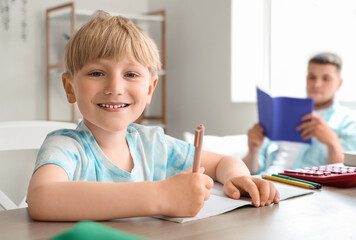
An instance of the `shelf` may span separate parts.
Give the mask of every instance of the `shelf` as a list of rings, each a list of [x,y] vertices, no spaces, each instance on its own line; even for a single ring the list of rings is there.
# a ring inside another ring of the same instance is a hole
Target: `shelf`
[[[165,20],[164,16],[158,15],[137,14],[117,13],[111,12],[107,12],[112,15],[117,16],[123,16],[132,20],[141,21],[153,21],[162,22]],[[86,21],[96,12],[92,10],[76,10],[75,14],[76,16],[76,20],[81,22],[82,21]],[[70,20],[71,15],[70,11],[66,9],[62,11],[54,13],[51,17],[51,19],[56,20],[68,21],[69,18]]]
[[[60,68],[64,68],[63,64],[52,64],[47,67],[51,69]]]

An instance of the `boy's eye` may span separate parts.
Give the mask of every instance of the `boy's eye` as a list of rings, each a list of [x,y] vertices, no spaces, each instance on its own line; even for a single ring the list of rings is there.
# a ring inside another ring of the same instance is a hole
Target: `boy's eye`
[[[94,71],[96,72],[91,72],[89,75],[96,77],[104,76],[103,75],[103,73],[102,72]]]
[[[127,73],[126,72],[125,77],[133,78],[138,77],[138,75],[134,73]]]

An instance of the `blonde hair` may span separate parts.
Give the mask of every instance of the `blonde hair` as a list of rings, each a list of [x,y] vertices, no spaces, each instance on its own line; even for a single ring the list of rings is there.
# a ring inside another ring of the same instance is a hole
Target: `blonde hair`
[[[64,57],[65,72],[72,77],[86,64],[102,58],[120,60],[125,57],[131,57],[138,62],[149,69],[152,76],[156,76],[161,67],[160,56],[156,45],[152,39],[138,26],[128,19],[121,16],[113,16],[103,11],[99,10],[93,16],[90,20],[77,31],[75,35],[71,37],[65,48]]]

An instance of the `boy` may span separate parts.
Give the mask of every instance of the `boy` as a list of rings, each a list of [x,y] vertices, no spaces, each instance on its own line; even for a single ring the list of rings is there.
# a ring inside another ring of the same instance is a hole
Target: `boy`
[[[39,152],[34,173],[29,185],[27,201],[32,219],[52,221],[101,220],[130,217],[159,215],[172,216],[193,216],[197,214],[207,199],[214,180],[224,184],[224,193],[237,200],[242,194],[251,196],[253,204],[257,207],[279,202],[279,194],[272,183],[251,176],[242,161],[230,157],[208,152],[202,152],[202,167],[198,173],[192,173],[191,168],[195,149],[192,145],[165,135],[162,129],[157,127],[147,127],[132,123],[142,114],[146,105],[150,103],[153,92],[157,83],[157,73],[161,67],[157,48],[151,39],[138,27],[126,18],[113,16],[100,11],[69,40],[65,50],[65,71],[62,76],[63,83],[69,103],[77,103],[83,117],[76,130],[60,130],[49,134]]]
[[[274,142],[264,138],[262,125],[256,124],[248,133],[248,139],[249,151],[244,160],[251,172],[258,173],[262,171],[274,173],[287,169],[338,163],[343,163],[343,151],[356,151],[356,118],[355,113],[340,105],[335,99],[335,94],[341,86],[343,81],[341,77],[341,60],[336,54],[330,53],[321,53],[314,56],[310,59],[308,65],[307,84],[307,96],[314,100],[314,113],[305,115],[302,119],[303,123],[297,128],[303,138],[308,139],[312,138],[312,144],[307,144],[287,142]]]

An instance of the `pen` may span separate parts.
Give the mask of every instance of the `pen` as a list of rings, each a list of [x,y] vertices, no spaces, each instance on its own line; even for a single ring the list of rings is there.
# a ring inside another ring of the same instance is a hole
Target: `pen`
[[[200,167],[201,157],[202,148],[203,142],[204,131],[205,129],[203,125],[201,123],[197,128],[195,132],[195,136],[194,143],[195,149],[193,167],[193,172],[198,172]]]
[[[278,177],[291,180],[294,181],[300,182],[312,185],[316,188],[319,189],[323,186],[322,185],[318,183],[307,181],[295,178],[289,177],[289,176],[274,174],[271,175],[277,177]]]
[[[280,182],[288,184],[305,188],[312,189],[316,189],[316,187],[312,185],[296,181],[293,181],[288,179],[272,176],[266,175],[262,175],[262,178],[266,179]]]

